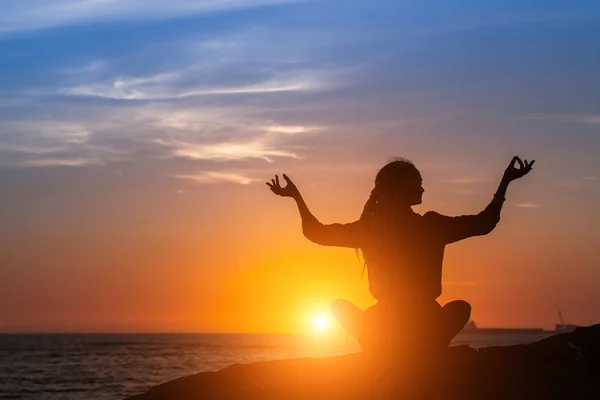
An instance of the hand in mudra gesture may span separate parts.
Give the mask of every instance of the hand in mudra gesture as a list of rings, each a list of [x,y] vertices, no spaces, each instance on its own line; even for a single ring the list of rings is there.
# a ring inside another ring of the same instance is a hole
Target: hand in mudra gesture
[[[283,174],[283,177],[286,183],[286,187],[282,187],[280,184],[278,175],[275,176],[275,179],[272,179],[270,183],[266,182],[269,187],[271,191],[277,195],[284,197],[295,197],[299,195],[299,191],[293,182],[289,178],[287,175]]]
[[[535,161],[533,160],[529,162],[526,160],[522,161],[517,155],[511,161],[504,174],[505,179],[512,181],[520,178],[524,176],[530,172]],[[518,162],[519,168],[515,167]]]

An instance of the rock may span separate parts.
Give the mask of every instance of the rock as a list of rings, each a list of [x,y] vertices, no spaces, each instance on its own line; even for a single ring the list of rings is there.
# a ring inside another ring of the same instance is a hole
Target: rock
[[[311,399],[345,400],[350,399],[495,399],[600,399],[600,324],[590,327],[578,328],[574,332],[553,336],[532,344],[501,347],[490,347],[476,350],[466,346],[452,347],[434,357],[425,357],[383,372],[371,364],[361,353],[329,358],[282,360],[241,365],[236,364],[217,372],[205,372],[175,380],[158,386],[127,400],[205,400],[238,399],[242,400]]]

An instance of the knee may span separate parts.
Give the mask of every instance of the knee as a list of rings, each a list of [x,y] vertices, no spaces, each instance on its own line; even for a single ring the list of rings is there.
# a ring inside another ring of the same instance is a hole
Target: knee
[[[461,300],[458,300],[450,302],[444,308],[451,311],[452,314],[459,316],[467,322],[470,318],[471,312],[471,305],[467,301]]]
[[[471,306],[467,301],[461,300],[454,301],[460,309],[466,314],[469,314],[470,316],[471,310]]]
[[[463,300],[458,300],[458,306],[460,314],[464,319],[467,323],[470,318],[472,309],[470,304],[467,302]]]
[[[343,299],[337,299],[332,303],[331,308],[332,314],[336,317],[337,317],[344,312],[343,311],[347,308],[347,305],[348,301]]]

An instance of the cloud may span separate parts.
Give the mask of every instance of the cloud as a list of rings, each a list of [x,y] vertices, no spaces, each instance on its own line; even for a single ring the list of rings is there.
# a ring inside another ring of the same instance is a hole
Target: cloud
[[[147,52],[142,49],[138,55],[124,55],[121,59],[95,60],[85,64],[62,68],[64,72],[68,72],[67,77],[61,76],[59,82],[63,82],[59,87],[28,90],[29,95],[91,97],[113,100],[146,101],[177,101],[203,97],[268,94],[272,93],[293,94],[321,91],[341,86],[346,74],[350,68],[346,65],[335,66],[331,63],[314,59],[313,54],[320,48],[335,45],[342,38],[329,38],[323,42],[308,44],[304,42],[292,49],[290,43],[296,43],[306,32],[271,31],[254,28],[243,28],[232,33],[185,37],[166,43],[152,44],[152,51]],[[166,65],[156,60],[157,52],[172,60]]]
[[[261,109],[245,105],[189,107],[165,104],[149,104],[141,113],[137,112],[135,117],[136,123],[154,127],[153,137],[149,139],[150,143],[157,146],[164,158],[180,158],[189,160],[226,162],[256,160],[272,162],[277,158],[297,159],[302,158],[301,152],[304,148],[301,144],[304,135],[312,135],[324,132],[324,128],[319,126],[306,126],[278,123],[260,113]]]
[[[177,135],[178,137],[195,136],[200,135],[213,137],[220,132],[226,131],[228,132],[242,130],[248,127],[251,123],[248,116],[250,112],[246,107],[233,105],[229,106],[209,106],[207,105],[199,107],[189,106],[178,106],[166,104],[154,104],[145,105],[144,107],[135,107],[132,113],[138,121],[143,121],[154,127],[168,131],[170,136]]]
[[[179,73],[173,72],[142,78],[118,78],[111,82],[78,86],[58,89],[58,93],[64,95],[98,97],[109,99],[126,100],[171,100],[202,96],[248,94],[258,94],[282,92],[292,92],[322,89],[327,86],[318,77],[305,72],[298,75],[286,74],[271,76],[264,80],[241,85],[219,86],[203,85],[198,82],[196,87],[182,89],[180,83],[195,78]]]
[[[473,184],[484,183],[490,181],[490,179],[489,178],[485,178],[465,177],[467,178],[462,178],[452,179],[444,181],[444,182],[448,184],[463,185],[468,185]]]
[[[78,158],[39,158],[20,162],[20,166],[31,167],[44,167],[67,166],[72,167],[76,166],[99,165],[103,165],[104,161],[99,159],[89,158],[84,158],[80,157]]]
[[[42,155],[54,153],[64,151],[65,147],[56,147],[58,146],[50,147],[37,146],[34,144],[30,145],[24,144],[18,144],[4,143],[0,142],[0,152],[19,153],[29,154],[34,155]]]
[[[588,176],[584,176],[576,178],[573,178],[562,181],[557,184],[560,187],[572,189],[577,189],[588,188],[596,185],[599,179],[597,176],[590,175]]]
[[[521,117],[518,119],[525,120],[530,120],[551,121],[571,123],[592,125],[596,125],[600,127],[600,115],[563,115],[560,114],[556,115],[547,115],[533,116]]]
[[[569,118],[565,118],[563,119],[564,121],[577,123],[595,125],[600,126],[600,115],[589,115],[585,116],[572,116]]]
[[[516,206],[514,207],[523,208],[541,208],[541,205],[536,203],[518,203],[514,205]]]
[[[54,154],[64,154],[76,148],[85,146],[90,137],[91,133],[84,125],[69,121],[44,120],[34,121],[12,121],[4,122],[2,131],[0,134],[0,152],[20,154],[28,159],[21,165],[32,165],[31,157],[44,157]]]
[[[124,149],[118,149],[112,145],[104,142],[101,138],[95,138],[96,133],[103,132],[110,124],[104,123],[105,118],[100,117],[99,119],[82,120],[36,120],[32,118],[28,121],[11,121],[3,123],[3,129],[0,133],[0,152],[11,156],[5,158],[1,164],[6,165],[28,167],[77,166],[90,165],[101,165],[122,159],[128,152]]]
[[[221,172],[213,171],[211,172],[201,172],[197,174],[191,175],[175,175],[176,178],[184,180],[190,180],[194,182],[202,184],[209,183],[214,183],[222,181],[235,183],[247,185],[252,183],[258,180],[247,177],[241,173],[225,172]]]
[[[108,68],[108,63],[104,61],[100,60],[96,60],[88,63],[84,65],[77,67],[72,67],[63,69],[60,73],[67,75],[83,75],[95,73],[102,71]]]
[[[58,121],[42,121],[39,125],[41,135],[48,138],[53,138],[67,144],[82,144],[87,142],[91,134],[90,130],[85,125],[70,122]]]
[[[264,114],[263,107],[268,106],[270,111],[278,108],[264,103],[256,107],[246,102],[221,105],[199,104],[195,101],[187,104],[165,102],[159,103],[106,104],[101,107],[90,107],[86,104],[57,103],[44,108],[44,113],[50,108],[56,120],[36,119],[30,116],[28,121],[9,121],[4,123],[0,138],[0,152],[11,155],[3,158],[2,165],[26,167],[101,165],[124,161],[136,162],[145,157],[166,163],[165,168],[181,168],[176,160],[215,161],[220,164],[211,168],[227,170],[231,167],[230,163],[257,160],[272,162],[278,158],[297,159],[302,158],[304,136],[323,132],[323,127],[284,123],[268,113]]]
[[[264,129],[267,132],[279,134],[287,134],[292,135],[304,133],[319,131],[323,127],[311,126],[290,126],[274,125],[272,126],[265,126]]]
[[[469,196],[477,194],[477,192],[473,190],[465,189],[458,189],[453,191],[455,193],[460,195]]]
[[[32,120],[26,121],[4,121],[2,128],[4,132],[13,132],[18,135],[21,140],[31,139],[35,138],[37,145],[44,141],[65,144],[82,144],[87,142],[91,133],[89,128],[83,123],[73,121],[61,120],[36,120],[32,118]],[[0,134],[0,141],[2,136]]]
[[[0,144],[8,151],[24,150],[15,165],[52,165],[49,155],[61,160],[102,160],[106,163],[123,159],[123,155],[110,153],[111,148],[123,149],[132,161],[140,157],[151,157],[161,160],[219,161],[222,166],[227,162],[258,160],[273,162],[276,158],[301,159],[303,135],[315,135],[325,130],[321,125],[304,123],[304,118],[297,115],[277,117],[299,106],[311,108],[305,96],[340,85],[343,75],[333,64],[317,61],[309,63],[314,46],[305,44],[296,49],[290,49],[286,42],[298,40],[302,32],[274,35],[272,31],[243,28],[232,33],[198,36],[153,44],[151,53],[141,49],[139,54],[114,58],[96,57],[56,69],[56,80],[46,87],[26,89],[26,97],[40,108],[30,107],[26,113],[51,114],[55,120],[49,121],[33,115],[26,121],[15,122],[14,136],[0,137]],[[166,64],[156,63],[156,53],[174,60]],[[266,96],[275,92],[278,96]]]
[[[273,162],[279,159],[299,159],[307,156],[306,141],[326,132],[325,124],[310,123],[313,110],[319,107],[310,101],[330,88],[340,88],[347,77],[344,72],[352,68],[348,63],[337,67],[334,62],[312,57],[315,52],[323,54],[323,47],[338,45],[340,38],[332,37],[307,43],[305,30],[273,30],[241,27],[234,31],[216,34],[202,33],[149,44],[135,53],[116,56],[97,56],[92,52],[83,59],[55,68],[55,79],[48,84],[23,90],[33,106],[22,112],[23,121],[11,122],[14,126],[10,135],[0,134],[0,147],[14,154],[3,161],[13,166],[102,165],[123,161],[135,163],[143,159],[158,160],[170,177],[187,170],[190,162],[204,166],[207,162],[218,162],[210,167],[213,175],[194,175],[197,181],[233,179],[230,170],[234,164],[262,161]],[[157,62],[157,54],[169,59],[168,63]],[[234,175],[237,182],[248,178],[239,175]],[[52,120],[43,119],[52,114]]]
[[[166,19],[205,13],[257,7],[271,5],[299,2],[303,0],[173,0],[169,1],[159,0],[14,0],[3,0],[0,18],[0,34],[29,30],[102,21],[112,21]]]
[[[278,149],[274,146],[267,143],[259,138],[248,141],[233,141],[205,144],[200,144],[171,140],[156,139],[153,142],[160,145],[173,148],[170,153],[173,157],[180,157],[195,160],[206,160],[227,161],[253,159],[262,159],[268,162],[273,162],[272,157],[299,158],[298,154],[282,149]]]

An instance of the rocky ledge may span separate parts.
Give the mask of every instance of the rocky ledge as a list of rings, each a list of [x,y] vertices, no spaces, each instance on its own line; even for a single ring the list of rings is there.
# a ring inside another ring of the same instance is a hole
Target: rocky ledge
[[[499,347],[489,347],[476,350],[466,346],[450,347],[445,354],[434,357],[422,357],[420,361],[408,363],[383,373],[374,368],[360,353],[330,358],[297,359],[233,365],[217,372],[203,372],[162,384],[127,400],[207,400],[238,399],[242,400],[317,399],[345,400],[350,399],[502,399],[600,399],[600,324],[591,327],[577,328],[574,332],[552,336],[533,344]]]

